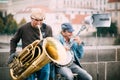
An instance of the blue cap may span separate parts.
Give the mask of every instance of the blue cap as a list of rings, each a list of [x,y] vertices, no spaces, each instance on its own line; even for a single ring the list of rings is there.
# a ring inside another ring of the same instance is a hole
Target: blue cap
[[[63,23],[61,26],[62,30],[67,30],[69,32],[73,32],[74,30],[71,24],[69,23]]]

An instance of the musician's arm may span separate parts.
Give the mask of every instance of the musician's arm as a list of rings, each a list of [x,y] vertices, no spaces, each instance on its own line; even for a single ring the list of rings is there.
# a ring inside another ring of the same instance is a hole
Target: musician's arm
[[[10,41],[10,54],[17,52],[16,51],[17,43],[18,43],[20,39],[20,36],[21,32],[19,28],[18,30]]]
[[[20,37],[20,32],[19,34],[20,30],[18,30],[10,41],[10,54],[8,58],[7,64],[10,64],[13,60],[16,56],[17,57],[16,49],[17,45],[18,41],[19,43]]]
[[[84,54],[84,49],[83,44],[74,43],[72,47],[75,49],[76,53],[76,55],[77,55],[79,59],[83,58]]]

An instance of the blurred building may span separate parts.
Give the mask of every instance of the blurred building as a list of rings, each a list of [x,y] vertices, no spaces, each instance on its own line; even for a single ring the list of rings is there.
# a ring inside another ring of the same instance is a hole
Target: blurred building
[[[112,21],[117,23],[118,28],[118,32],[120,35],[120,0],[108,0],[107,11],[110,12],[110,13],[112,17]]]
[[[55,18],[56,20],[53,20],[54,18],[51,20],[53,21],[49,20],[53,23],[54,22],[57,20],[58,23],[59,21],[63,22],[65,21],[63,20],[67,18],[69,20],[66,20],[66,21],[70,20],[69,21],[76,26],[80,26],[82,23],[85,17],[92,14],[93,14],[110,13],[112,17],[113,21],[117,22],[118,28],[118,32],[120,32],[120,25],[119,21],[120,17],[120,0],[83,0],[85,1],[81,0],[30,0],[32,1],[28,0],[0,0],[0,10],[4,11],[3,12],[7,11],[7,13],[11,13],[14,14],[17,18],[17,20],[21,20],[19,19],[24,17],[18,17],[16,16],[22,15],[20,16],[24,15],[26,18],[26,16],[28,13],[28,11],[26,15],[26,13],[27,9],[29,11],[30,8],[33,8],[37,6],[43,6],[47,8],[49,8],[47,9],[53,12],[49,12],[48,10],[47,15],[50,16],[48,15],[52,16],[56,15]],[[56,16],[60,13],[61,16]],[[23,11],[26,11],[22,13],[19,13]],[[50,17],[48,18],[50,19]],[[62,19],[63,21],[61,21]],[[76,29],[78,29],[77,27]]]
[[[12,13],[14,14],[19,11],[19,10],[24,9],[27,7],[35,5],[42,5],[47,7],[51,9],[56,12],[62,12],[70,15],[71,18],[75,18],[73,17],[77,14],[83,14],[83,15],[87,14],[87,15],[89,14],[102,13],[106,12],[107,0],[84,0],[86,1],[80,0],[30,0],[32,1],[26,0],[6,0],[7,1],[6,4],[8,6],[3,6],[3,8],[6,8],[8,13]],[[5,0],[1,0],[4,1],[5,1]]]
[[[0,10],[3,14],[4,17],[6,13],[7,12],[8,6],[9,1],[7,0],[0,0]]]

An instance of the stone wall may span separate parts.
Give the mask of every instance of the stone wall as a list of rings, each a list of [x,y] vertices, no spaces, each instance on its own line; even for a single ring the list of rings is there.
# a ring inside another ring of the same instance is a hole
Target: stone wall
[[[93,49],[89,48],[85,49],[85,53],[84,58],[80,60],[81,64],[85,70],[86,69],[93,77],[93,80],[120,80],[120,47],[114,47],[110,48],[110,46],[108,50],[108,48],[104,48],[100,49],[102,48],[96,48],[98,49],[94,48]]]
[[[105,47],[101,46],[101,47],[86,46],[85,49],[85,53],[84,57],[80,60],[81,64],[85,70],[86,70],[92,75],[93,79],[94,80],[120,80],[120,47],[118,46],[106,46],[108,47],[104,46]],[[2,50],[1,48],[0,53],[0,77],[1,75],[0,80],[12,80],[9,73],[9,69],[6,63],[8,58],[9,53],[7,52],[10,50],[6,49],[4,49]]]
[[[86,36],[88,37],[84,36],[86,37],[80,36],[83,41],[84,41],[85,45],[90,46],[103,45],[110,45],[114,44],[115,37],[98,37]],[[4,35],[0,35],[0,44],[3,44],[3,43],[7,45],[8,44],[10,43],[10,38],[11,40],[12,36]],[[0,46],[1,48],[1,45]]]
[[[7,65],[8,56],[9,56],[8,50],[0,50],[0,77],[1,75],[0,80],[12,80],[10,75],[9,68]]]

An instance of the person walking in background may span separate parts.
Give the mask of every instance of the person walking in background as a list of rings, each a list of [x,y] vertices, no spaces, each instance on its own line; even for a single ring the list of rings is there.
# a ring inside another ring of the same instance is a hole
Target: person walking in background
[[[72,55],[73,59],[73,61],[67,66],[60,67],[56,67],[56,72],[60,74],[66,78],[66,80],[73,80],[74,78],[73,73],[77,73],[78,75],[79,80],[92,80],[92,76],[85,70],[84,70],[80,64],[79,59],[83,57],[84,55],[84,51],[82,42],[79,36],[77,36],[73,37],[73,32],[74,30],[71,24],[69,23],[63,23],[61,26],[62,31],[61,32],[57,37],[58,40],[62,43],[66,50],[68,54]]]
[[[42,38],[51,37],[52,37],[52,28],[50,26],[43,22],[45,18],[45,16],[44,12],[40,9],[33,9],[31,15],[30,14],[31,22],[29,22],[21,26],[17,31],[13,37],[10,41],[10,56],[8,60],[8,64],[12,62],[14,57],[16,56],[16,52],[17,44],[20,40],[21,38],[22,44],[22,49],[24,48],[36,40],[42,40]],[[47,64],[38,71],[32,74],[27,78],[24,80],[35,80],[36,75],[37,76],[37,80],[49,80],[50,68],[50,63]],[[39,24],[39,28],[38,26]]]

